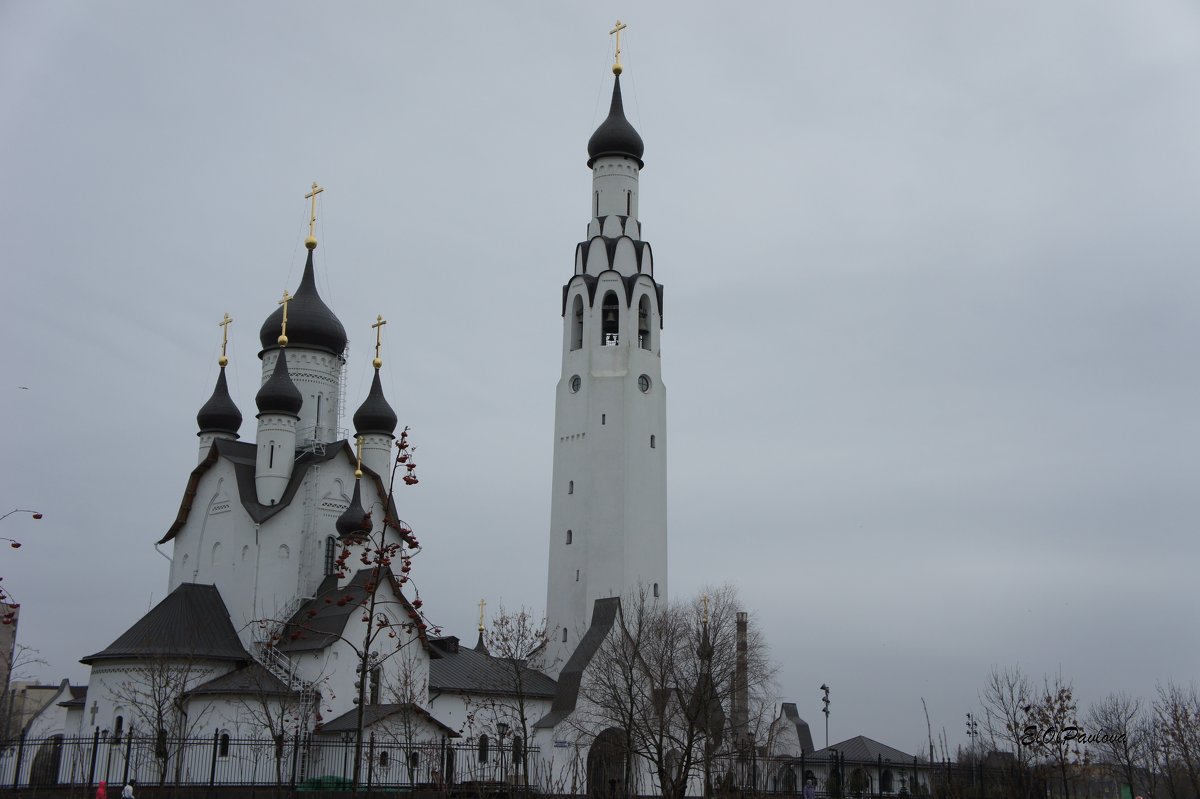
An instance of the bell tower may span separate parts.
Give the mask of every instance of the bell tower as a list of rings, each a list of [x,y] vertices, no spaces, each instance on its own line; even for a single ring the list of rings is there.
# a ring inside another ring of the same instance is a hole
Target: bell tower
[[[638,197],[644,145],[623,112],[618,22],[617,62],[609,114],[588,141],[588,167],[592,170],[591,214],[586,240],[577,245],[573,272],[562,291],[562,369],[556,395],[547,610],[547,672],[557,676],[588,626],[596,599],[629,596],[641,591],[650,599],[667,596],[667,544],[665,386],[661,377],[662,286],[655,280],[651,247],[642,239]]]

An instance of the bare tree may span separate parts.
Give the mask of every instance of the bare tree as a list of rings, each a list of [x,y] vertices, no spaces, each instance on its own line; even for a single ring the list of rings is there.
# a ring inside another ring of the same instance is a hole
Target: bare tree
[[[659,793],[666,799],[685,797],[691,781],[702,777],[708,794],[717,779],[734,780],[730,767],[746,746],[751,728],[747,718],[734,725],[735,706],[749,708],[752,696],[763,700],[752,703],[760,710],[765,705],[774,674],[762,636],[750,625],[739,666],[737,633],[739,603],[735,589],[727,585],[685,603],[666,605],[641,592],[623,600],[614,632],[604,641],[586,672],[582,688],[588,709],[576,722],[595,735],[598,729],[616,728],[624,738],[624,794],[632,794],[635,761],[647,764],[657,779]]]
[[[180,756],[187,740],[195,735],[208,714],[209,707],[190,715],[185,712],[185,693],[213,675],[214,667],[200,660],[182,656],[164,656],[141,660],[136,667],[125,670],[125,678],[110,689],[110,698],[115,704],[129,706],[131,715],[131,731],[139,729],[154,737],[154,756],[159,762],[159,785],[165,784],[170,763],[174,761],[179,766],[181,762]]]
[[[984,712],[982,733],[990,749],[1010,754],[1011,758],[1001,777],[1005,794],[1016,799],[1031,797],[1033,787],[1030,770],[1034,752],[1026,742],[1027,729],[1030,725],[1028,709],[1032,703],[1033,691],[1029,678],[1016,666],[1003,668],[993,667],[980,698]]]
[[[1185,687],[1169,681],[1166,685],[1158,684],[1154,710],[1161,736],[1161,751],[1164,756],[1163,765],[1174,795],[1176,774],[1187,781],[1193,796],[1200,796],[1200,695],[1194,685]]]
[[[513,754],[513,765],[528,781],[529,767],[527,756],[531,707],[530,682],[533,675],[528,664],[531,657],[549,644],[545,618],[536,618],[524,607],[511,613],[501,604],[492,618],[490,627],[484,634],[485,645],[490,655],[504,666],[506,685],[499,686],[497,692],[488,695],[482,701],[484,706],[497,722],[510,725],[515,735],[519,733],[520,746]]]
[[[1144,738],[1147,728],[1141,723],[1144,712],[1142,700],[1122,693],[1112,693],[1089,707],[1087,722],[1093,733],[1090,737],[1099,757],[1106,768],[1135,791],[1139,783],[1138,772],[1143,758],[1142,751],[1146,745]]]
[[[3,690],[0,694],[0,746],[6,745],[14,738],[19,736],[22,723],[16,703],[17,698],[11,682],[30,678],[27,669],[36,665],[47,665],[45,660],[41,658],[38,650],[16,643],[11,650],[3,653],[4,660],[0,665],[0,672],[8,676],[3,685]]]
[[[1050,769],[1056,773],[1061,786],[1063,799],[1070,799],[1072,782],[1074,777],[1073,767],[1083,761],[1083,750],[1080,745],[1080,728],[1077,716],[1077,703],[1074,698],[1072,682],[1057,674],[1053,678],[1045,677],[1043,689],[1035,694],[1026,710],[1028,721],[1025,737],[1029,747],[1043,759]]]

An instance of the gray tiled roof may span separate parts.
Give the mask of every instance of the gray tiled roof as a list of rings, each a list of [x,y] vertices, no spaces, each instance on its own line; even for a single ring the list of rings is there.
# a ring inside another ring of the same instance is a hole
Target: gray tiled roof
[[[436,727],[447,737],[461,737],[459,733],[436,719],[426,710],[412,703],[400,704],[373,704],[364,706],[364,729],[392,716],[406,711]],[[357,730],[357,707],[322,725],[319,734],[335,734]]]
[[[301,607],[285,626],[282,640],[276,645],[280,651],[288,653],[317,651],[332,645],[343,633],[353,612],[363,613],[361,603],[375,574],[374,567],[358,570],[344,587],[338,589],[336,578],[328,577],[320,586],[315,597]],[[390,568],[384,567],[379,570],[380,584],[390,583],[404,611],[413,614],[417,613],[402,593]],[[422,646],[428,646],[428,640],[424,631],[417,632]]]
[[[847,762],[876,763],[881,756],[884,762],[903,763],[913,763],[913,756],[864,736],[855,737],[805,755],[812,758],[827,758],[830,754],[830,750],[836,749]]]
[[[82,663],[90,665],[100,660],[162,658],[190,658],[250,662],[251,658],[242,645],[230,620],[227,608],[215,586],[190,583],[183,583],[105,649],[81,659]]]
[[[213,679],[185,693],[190,696],[206,694],[250,694],[262,696],[286,696],[294,693],[289,687],[259,664],[254,663]]]
[[[512,695],[521,692],[530,697],[550,698],[555,694],[556,681],[541,672],[477,650],[459,647],[449,648],[437,647],[437,641],[433,643],[443,656],[430,662],[429,687],[430,691]],[[517,684],[518,669],[521,685]]]

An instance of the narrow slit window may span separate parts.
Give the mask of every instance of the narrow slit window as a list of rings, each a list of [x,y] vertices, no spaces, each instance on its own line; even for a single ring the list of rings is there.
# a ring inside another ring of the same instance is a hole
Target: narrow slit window
[[[562,641],[566,643],[568,636],[568,630],[565,626],[562,630]]]
[[[653,583],[653,596],[657,599],[660,595],[659,588],[659,583]]]
[[[654,434],[650,434],[650,448],[656,448],[656,439]]]
[[[626,192],[627,198],[627,216],[633,215],[632,214],[631,208],[632,196],[631,192],[628,191]]]
[[[273,468],[274,452],[275,446],[273,441],[269,445],[269,468]]]
[[[230,737],[228,733],[222,733],[219,740],[219,750],[218,755],[223,758],[229,756],[230,746]]]
[[[566,533],[566,544],[569,545],[572,543],[573,535],[572,530],[568,529]]]
[[[605,425],[606,423],[606,414],[602,414],[602,425]]]
[[[576,582],[580,581],[580,570],[577,569],[575,573],[575,580]]]
[[[573,494],[574,492],[574,482],[575,481],[571,480],[568,485],[568,494]]]

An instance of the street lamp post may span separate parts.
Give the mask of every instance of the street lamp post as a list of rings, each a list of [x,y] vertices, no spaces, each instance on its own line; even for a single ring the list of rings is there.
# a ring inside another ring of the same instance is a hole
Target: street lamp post
[[[828,749],[829,743],[829,732],[830,698],[830,690],[827,684],[823,683],[820,687],[824,694],[823,699],[823,711],[825,718],[825,745]]]

